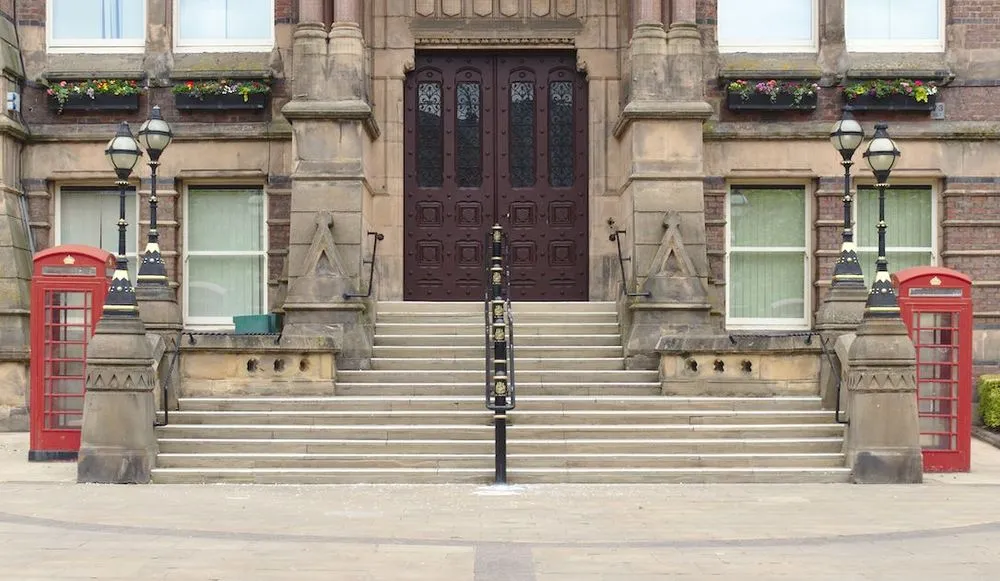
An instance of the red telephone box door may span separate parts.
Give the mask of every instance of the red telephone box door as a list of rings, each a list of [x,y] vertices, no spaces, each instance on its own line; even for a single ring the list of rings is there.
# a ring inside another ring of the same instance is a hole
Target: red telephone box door
[[[87,345],[101,316],[109,283],[108,268],[114,264],[114,256],[100,249],[73,245],[67,245],[36,253],[31,300],[31,424],[29,460],[74,459],[79,451],[85,388]]]
[[[970,469],[972,385],[972,322],[971,279],[960,273],[945,268],[917,267],[898,272],[894,276],[899,293],[901,313],[916,349],[918,400],[924,468],[928,472],[966,472]]]

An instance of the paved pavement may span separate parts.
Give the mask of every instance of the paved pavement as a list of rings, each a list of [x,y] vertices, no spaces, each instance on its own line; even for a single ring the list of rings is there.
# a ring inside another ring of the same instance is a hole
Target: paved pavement
[[[785,485],[541,485],[501,489],[460,485],[429,486],[373,485],[318,486],[188,485],[140,486],[76,485],[74,464],[28,464],[25,434],[0,434],[0,580],[118,580],[253,581],[259,580],[556,581],[647,581],[667,579],[897,580],[961,580],[993,577],[1000,568],[1000,450],[974,441],[974,472],[960,475],[929,475],[923,486]]]

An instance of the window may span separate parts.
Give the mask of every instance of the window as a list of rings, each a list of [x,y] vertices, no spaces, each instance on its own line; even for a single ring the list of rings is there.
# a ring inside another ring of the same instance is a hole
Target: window
[[[893,186],[886,190],[885,210],[887,259],[890,273],[909,267],[934,264],[935,213],[931,187]],[[878,245],[877,227],[878,219],[878,193],[876,188],[863,186],[858,188],[857,203],[857,217],[855,227],[857,250],[867,286],[871,286],[874,276]]]
[[[185,214],[185,323],[195,326],[230,326],[234,315],[262,314],[267,310],[266,291],[266,234],[263,191],[260,187],[188,187]]]
[[[944,50],[944,0],[845,0],[845,31],[847,50],[855,52],[940,52]]]
[[[814,52],[818,49],[817,0],[769,0],[765,2],[753,2],[745,0],[718,0],[718,43],[720,52]]]
[[[190,52],[203,51],[268,51],[274,46],[274,0],[176,0],[175,33],[176,48]]]
[[[56,244],[79,244],[102,248],[117,255],[118,249],[119,191],[115,188],[87,187],[60,187],[56,212]],[[129,188],[126,192],[126,219],[129,223],[126,232],[126,249],[128,260],[130,279],[135,283],[137,271],[137,252],[139,235],[135,188]]]
[[[51,0],[47,3],[48,47],[58,52],[142,52],[145,42],[145,0]]]
[[[731,328],[808,328],[808,267],[805,188],[801,186],[732,186],[729,194],[727,225],[727,325]]]

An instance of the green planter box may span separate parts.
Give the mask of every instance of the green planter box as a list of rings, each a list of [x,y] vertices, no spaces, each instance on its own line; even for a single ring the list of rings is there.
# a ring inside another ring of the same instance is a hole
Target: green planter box
[[[271,314],[252,315],[234,316],[233,320],[235,328],[235,334],[271,334],[280,332],[282,320],[280,314],[270,313]]]

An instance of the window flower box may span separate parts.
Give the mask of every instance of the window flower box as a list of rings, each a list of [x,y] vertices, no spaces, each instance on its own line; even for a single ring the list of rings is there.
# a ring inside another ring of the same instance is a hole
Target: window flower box
[[[751,81],[737,80],[729,83],[727,87],[726,105],[728,109],[735,111],[753,111],[814,110],[817,105],[819,87],[816,83],[806,82],[791,82],[774,80],[762,81]]]
[[[933,82],[924,82],[919,80],[898,79],[894,80],[876,80],[857,83],[845,87],[843,91],[845,103],[849,105],[856,111],[906,111],[929,112],[934,109],[937,99],[938,89]]]
[[[104,79],[75,82],[62,81],[56,84],[50,84],[46,90],[50,110],[60,113],[66,111],[94,112],[99,111],[136,111],[139,107],[139,98],[142,88],[135,80]]]
[[[189,81],[174,86],[175,102],[177,109],[182,110],[262,110],[266,108],[270,94],[270,86],[258,81],[234,81],[221,80],[199,82]]]

